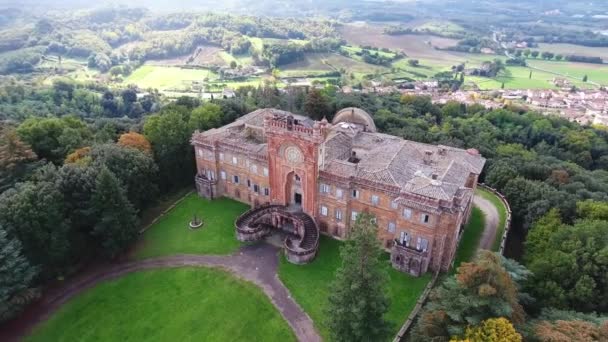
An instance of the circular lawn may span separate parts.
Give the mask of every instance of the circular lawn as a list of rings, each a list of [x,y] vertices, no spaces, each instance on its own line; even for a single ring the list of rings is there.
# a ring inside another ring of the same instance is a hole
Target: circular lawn
[[[140,271],[126,275],[118,279],[104,282],[78,295],[62,307],[47,320],[39,325],[26,340],[33,341],[296,341],[295,336],[287,323],[262,291],[253,284],[236,278],[229,273],[218,269],[189,267]]]

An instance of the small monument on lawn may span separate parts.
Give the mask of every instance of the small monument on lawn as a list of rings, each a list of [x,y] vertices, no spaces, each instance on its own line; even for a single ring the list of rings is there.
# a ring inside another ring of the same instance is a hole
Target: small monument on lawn
[[[195,214],[193,214],[193,217],[189,224],[189,227],[192,229],[196,229],[202,227],[204,223],[202,219],[200,218]]]

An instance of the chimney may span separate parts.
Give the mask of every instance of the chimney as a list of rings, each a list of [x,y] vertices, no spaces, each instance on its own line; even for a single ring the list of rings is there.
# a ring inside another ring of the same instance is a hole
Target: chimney
[[[424,163],[428,165],[429,164],[431,163],[432,159],[431,160],[433,152],[429,150],[425,150],[423,159]]]

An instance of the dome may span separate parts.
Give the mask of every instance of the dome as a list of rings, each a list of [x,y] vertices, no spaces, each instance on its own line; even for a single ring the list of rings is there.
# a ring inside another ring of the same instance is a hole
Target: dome
[[[348,107],[341,110],[337,112],[332,121],[332,124],[337,124],[341,122],[345,122],[357,124],[364,126],[366,129],[366,131],[372,132],[376,132],[376,127],[374,122],[372,118],[368,113],[363,110],[359,108],[352,107]]]

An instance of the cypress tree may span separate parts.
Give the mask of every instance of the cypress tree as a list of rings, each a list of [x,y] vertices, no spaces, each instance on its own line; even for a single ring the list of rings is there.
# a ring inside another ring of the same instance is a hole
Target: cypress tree
[[[388,309],[389,303],[387,292],[388,275],[381,259],[382,250],[376,235],[376,228],[371,215],[363,213],[359,217],[354,226],[349,240],[341,247],[342,266],[338,269],[336,277],[331,286],[327,313],[328,323],[334,341],[377,341],[385,339],[389,331],[389,326],[384,316]]]
[[[108,168],[103,167],[97,177],[95,190],[92,199],[92,208],[98,218],[92,233],[99,241],[103,254],[109,257],[114,257],[135,240],[138,234],[137,225],[138,222],[135,209],[132,204],[128,201],[125,190],[116,176],[108,169]]]

